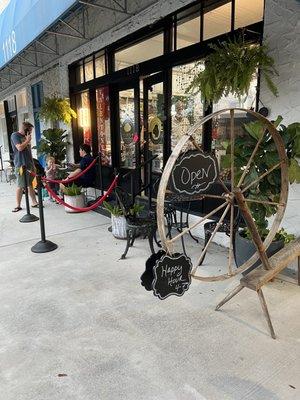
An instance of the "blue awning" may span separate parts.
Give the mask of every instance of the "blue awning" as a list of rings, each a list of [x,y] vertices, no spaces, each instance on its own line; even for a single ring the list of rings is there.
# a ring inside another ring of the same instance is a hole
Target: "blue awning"
[[[77,2],[76,0],[0,0],[0,39],[1,43],[0,54],[0,69],[26,47],[51,25],[65,12]]]

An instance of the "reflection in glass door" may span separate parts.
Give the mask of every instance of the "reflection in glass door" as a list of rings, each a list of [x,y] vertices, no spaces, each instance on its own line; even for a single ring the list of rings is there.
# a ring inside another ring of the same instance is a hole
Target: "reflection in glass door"
[[[135,91],[133,87],[128,89],[119,91],[119,111],[120,133],[120,146],[121,158],[120,163],[121,167],[130,168],[134,167],[135,161],[135,145],[134,136],[137,131],[136,123],[135,100]]]
[[[160,74],[144,79],[144,113],[145,137],[140,139],[142,143],[144,139],[146,143],[145,149],[149,151],[149,157],[158,156],[153,162],[153,172],[161,172],[163,167],[163,163],[164,131],[165,110],[164,103],[164,91],[162,79]]]

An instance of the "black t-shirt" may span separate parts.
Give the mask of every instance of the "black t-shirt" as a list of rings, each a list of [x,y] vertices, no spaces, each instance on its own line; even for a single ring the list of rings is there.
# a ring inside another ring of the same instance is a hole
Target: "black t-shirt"
[[[95,166],[93,166],[82,176],[80,178],[81,184],[85,186],[89,186],[93,184],[95,180]],[[80,163],[80,167],[81,171],[85,170],[93,161],[93,157],[89,154],[87,154],[81,159]]]

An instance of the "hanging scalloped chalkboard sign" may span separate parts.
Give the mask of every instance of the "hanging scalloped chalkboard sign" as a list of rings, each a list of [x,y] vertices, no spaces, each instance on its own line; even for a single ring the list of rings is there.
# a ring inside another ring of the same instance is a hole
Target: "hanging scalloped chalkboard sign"
[[[154,295],[158,297],[163,300],[172,295],[181,296],[188,290],[191,283],[191,279],[190,275],[192,268],[192,264],[190,258],[189,258],[183,254],[176,255],[172,256],[166,255],[156,262],[156,264],[153,270],[154,274],[154,279],[152,285]]]
[[[188,151],[181,156],[176,163],[172,171],[171,180],[171,189],[174,193],[191,195],[205,193],[210,186],[218,179],[218,163],[216,158],[211,154],[206,154],[201,151],[195,151]]]

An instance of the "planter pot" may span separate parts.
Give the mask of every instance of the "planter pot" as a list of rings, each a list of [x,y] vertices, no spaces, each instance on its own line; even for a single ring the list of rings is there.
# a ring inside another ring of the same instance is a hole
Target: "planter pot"
[[[239,267],[247,261],[256,251],[256,246],[252,241],[248,239],[243,237],[237,231],[235,238],[234,254],[236,266]],[[278,241],[275,241],[271,243],[266,252],[269,258],[284,247],[284,243],[283,239]],[[260,259],[250,267],[242,273],[245,275],[251,271],[256,268],[261,264]]]
[[[85,197],[84,193],[79,194],[81,195],[72,196],[64,195],[64,201],[68,204],[74,207],[83,208],[85,207]],[[69,213],[75,213],[80,212],[71,209],[65,206],[65,211]]]
[[[126,229],[127,225],[126,222],[126,218],[123,216],[119,216],[117,217],[113,215],[111,215],[112,231],[112,233],[115,238],[122,239],[126,239],[127,237],[127,233]]]

